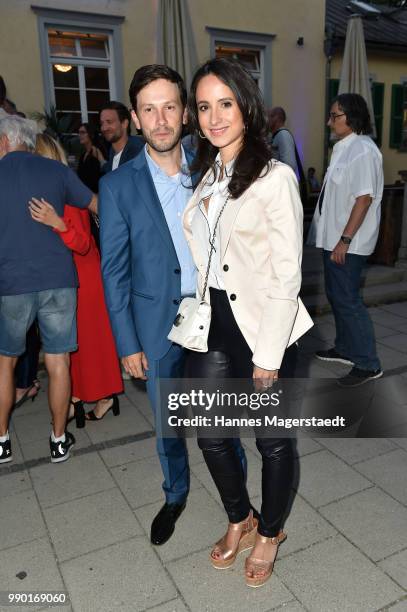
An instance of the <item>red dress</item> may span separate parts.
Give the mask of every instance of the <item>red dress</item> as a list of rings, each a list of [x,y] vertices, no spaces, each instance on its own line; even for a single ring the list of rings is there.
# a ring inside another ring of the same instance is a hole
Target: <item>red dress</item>
[[[90,231],[90,223],[89,212],[75,207],[65,206],[63,219],[67,228],[65,232],[57,232],[67,247],[72,250],[79,280],[77,307],[77,331],[78,351],[71,353],[71,365],[72,395],[86,402],[95,401],[123,391],[123,385],[119,363],[109,319],[105,303],[100,264],[100,257],[93,237]]]

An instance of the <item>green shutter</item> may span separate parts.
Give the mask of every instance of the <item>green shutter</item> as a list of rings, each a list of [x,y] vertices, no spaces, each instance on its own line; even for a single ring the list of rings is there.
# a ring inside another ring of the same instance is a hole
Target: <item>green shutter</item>
[[[399,148],[401,144],[403,117],[403,86],[399,84],[392,84],[391,108],[390,131],[390,140],[389,144],[390,148]]]
[[[330,79],[328,83],[328,101],[329,107],[330,109],[332,99],[337,96],[339,87],[339,79]]]
[[[372,95],[374,116],[377,135],[375,141],[379,148],[381,147],[382,141],[383,111],[384,101],[384,83],[380,83],[374,82],[372,85]]]

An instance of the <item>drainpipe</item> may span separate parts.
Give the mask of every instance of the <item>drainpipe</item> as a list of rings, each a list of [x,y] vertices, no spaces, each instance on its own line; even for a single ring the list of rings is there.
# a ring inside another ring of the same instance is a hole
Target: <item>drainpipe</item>
[[[331,76],[331,63],[334,49],[335,29],[331,24],[327,24],[325,29],[324,52],[326,56],[325,79],[325,112],[324,121],[328,115],[330,107],[329,92],[329,83]],[[323,168],[323,175],[325,174],[328,164],[328,158],[329,140],[330,136],[329,131],[325,129],[324,132],[324,145]]]

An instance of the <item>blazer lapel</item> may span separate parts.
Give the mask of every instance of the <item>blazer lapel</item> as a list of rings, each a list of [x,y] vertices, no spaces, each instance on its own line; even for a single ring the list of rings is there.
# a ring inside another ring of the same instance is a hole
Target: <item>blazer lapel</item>
[[[219,222],[219,226],[221,249],[221,262],[224,259],[231,235],[234,223],[241,207],[244,203],[247,197],[248,189],[247,189],[244,194],[235,200],[231,198],[228,200]]]
[[[176,253],[170,232],[166,221],[165,216],[154,185],[150,172],[146,163],[143,163],[138,169],[137,173],[132,174],[135,187],[146,207],[149,213],[153,219],[164,241],[173,253],[176,259],[178,259]],[[138,162],[138,157],[136,159]]]

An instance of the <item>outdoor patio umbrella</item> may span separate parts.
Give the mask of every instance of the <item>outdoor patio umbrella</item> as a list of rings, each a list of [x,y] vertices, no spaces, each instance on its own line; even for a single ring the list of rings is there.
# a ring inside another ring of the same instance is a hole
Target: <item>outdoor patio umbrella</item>
[[[181,74],[188,87],[191,81],[192,76],[197,66],[197,56],[193,36],[192,25],[190,19],[186,0],[159,0],[158,23],[158,61],[169,66]]]
[[[366,52],[362,20],[360,16],[356,15],[352,15],[348,21],[343,59],[342,64],[338,93],[357,93],[363,96],[366,101],[369,110],[372,127],[372,137],[376,136],[371,88]]]

